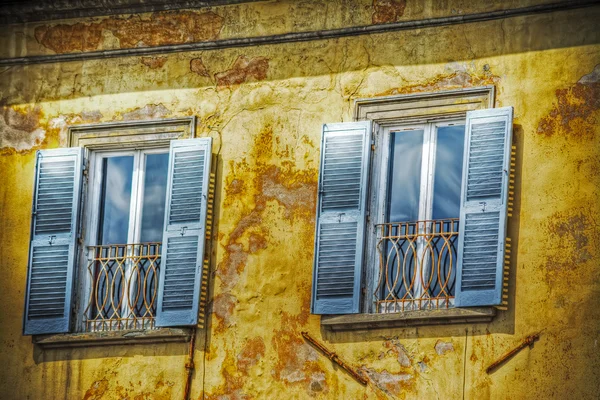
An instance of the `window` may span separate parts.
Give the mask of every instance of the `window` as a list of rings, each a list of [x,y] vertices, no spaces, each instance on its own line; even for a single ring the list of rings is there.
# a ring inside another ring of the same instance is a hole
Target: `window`
[[[463,120],[386,127],[381,130],[373,167],[382,172],[380,181],[371,180],[371,191],[376,199],[376,209],[373,216],[377,232],[377,259],[373,263],[379,263],[378,279],[374,294],[376,300],[375,309],[379,312],[391,312],[453,305],[455,287],[456,243],[460,210],[460,193],[462,178],[465,124]]]
[[[315,247],[315,262],[313,280],[312,312],[316,314],[390,313],[398,311],[420,310],[501,304],[509,181],[512,122],[512,108],[486,109],[491,102],[489,97],[474,98],[486,90],[477,90],[399,97],[397,103],[391,98],[384,99],[374,108],[363,110],[365,121],[324,125],[321,148],[321,164]]]
[[[196,325],[198,321],[198,307],[203,265],[209,178],[211,159],[211,138],[178,139],[193,136],[195,119],[168,120],[83,126],[73,128],[70,148],[37,151],[36,173],[24,325],[24,334],[60,333],[78,331],[98,331]]]
[[[154,326],[159,278],[161,246],[163,231],[169,155],[169,148],[124,151],[104,151],[90,152],[88,196],[90,203],[88,228],[87,267],[84,272],[86,289],[81,295],[87,298],[85,310],[82,314],[83,327],[86,331],[95,330],[134,328],[150,328]]]

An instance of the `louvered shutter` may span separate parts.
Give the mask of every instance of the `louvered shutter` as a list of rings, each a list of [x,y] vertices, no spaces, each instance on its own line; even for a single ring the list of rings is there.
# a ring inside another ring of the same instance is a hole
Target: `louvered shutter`
[[[502,300],[503,259],[504,259],[507,216],[508,184],[509,178],[513,112],[512,107],[472,111],[467,113],[463,175],[461,199],[457,273],[456,306],[473,306],[500,305]]]
[[[315,244],[315,255],[313,273],[312,310],[313,314],[342,314],[359,313],[359,308],[366,210],[368,170],[370,154],[371,132],[371,121],[349,123],[327,124],[323,126],[321,146],[321,158]]]
[[[169,161],[169,177],[167,192],[160,272],[159,293],[157,306],[156,325],[161,327],[195,325],[198,321],[198,311],[204,252],[208,192],[211,160],[211,138],[197,138],[199,139],[176,140],[171,142]]]
[[[28,272],[24,319],[24,335],[59,333],[69,332],[72,301],[72,294],[76,257],[77,233],[80,204],[83,157],[83,148],[67,148],[38,151],[36,155],[35,181],[32,211],[31,238],[29,251]]]

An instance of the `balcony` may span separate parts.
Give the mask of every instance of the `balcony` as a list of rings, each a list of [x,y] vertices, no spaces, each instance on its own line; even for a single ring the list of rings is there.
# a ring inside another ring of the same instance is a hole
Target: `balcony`
[[[374,294],[375,310],[379,313],[389,313],[419,310],[433,310],[453,307],[456,271],[459,219],[446,219],[382,224],[377,225],[377,254],[379,261],[378,279]]]
[[[88,277],[86,291],[87,305],[83,314],[84,331],[88,332],[111,331],[134,329],[154,329],[160,272],[161,243],[143,243],[137,244],[94,246],[89,247],[88,265],[86,270]]]

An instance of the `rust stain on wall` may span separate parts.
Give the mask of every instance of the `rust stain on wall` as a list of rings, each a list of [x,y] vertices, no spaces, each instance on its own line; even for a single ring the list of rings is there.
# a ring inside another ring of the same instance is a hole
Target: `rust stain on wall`
[[[249,59],[245,56],[241,55],[236,59],[231,68],[225,71],[215,74],[215,78],[218,86],[228,86],[240,84],[252,80],[260,81],[266,78],[269,67],[269,60],[264,57],[257,57]]]
[[[247,375],[238,370],[236,363],[233,356],[228,353],[221,366],[220,376],[224,379],[224,383],[208,393],[201,393],[198,399],[207,400],[247,400],[253,397],[248,395],[242,390]]]
[[[237,298],[229,292],[224,292],[215,296],[213,302],[213,312],[216,317],[218,321],[217,325],[215,328],[215,332],[222,332],[231,325],[231,316],[233,313],[235,306],[237,302]]]
[[[568,281],[583,264],[593,259],[593,249],[590,243],[600,243],[600,226],[595,218],[591,216],[587,210],[577,209],[567,213],[563,212],[558,212],[552,215],[547,222],[546,229],[554,244],[554,249],[560,250],[550,252],[546,257],[546,261],[542,267],[546,272],[545,277],[548,284],[556,288],[555,283],[561,282],[569,288]]]
[[[318,362],[319,358],[317,351],[304,341],[300,334],[302,325],[306,323],[305,316],[301,315],[297,316],[293,316],[285,312],[281,315],[281,329],[275,331],[271,342],[277,353],[277,360],[272,374],[278,381],[282,381],[287,385],[300,385],[304,387],[306,391],[310,393],[315,392],[327,393],[329,389],[325,378],[325,374]]]
[[[573,85],[567,88],[556,90],[556,102],[553,108],[548,115],[541,120],[538,126],[537,133],[544,136],[549,137],[559,133],[569,138],[581,140],[591,140],[595,137],[598,124],[598,111],[600,108],[600,63],[590,74],[586,75]]]
[[[167,62],[168,58],[166,57],[141,57],[141,63],[146,66],[152,69],[157,69],[163,67],[166,62]]]
[[[203,62],[201,58],[195,58],[191,60],[190,61],[190,71],[195,73],[201,76],[208,77],[210,76],[208,69],[206,67]]]
[[[103,38],[103,32],[109,32],[119,39],[119,48],[127,48],[153,46],[195,42],[210,40],[217,38],[223,25],[223,18],[213,12],[176,11],[170,12],[152,13],[148,19],[144,19],[137,15],[126,18],[108,18],[96,23],[87,24],[81,23],[71,24],[43,25],[35,28],[35,39],[45,47],[59,53],[63,53],[98,50]]]
[[[264,356],[265,352],[265,343],[261,337],[257,337],[247,341],[241,351],[237,356],[237,366],[238,370],[247,375],[248,370],[253,366],[257,364],[260,359]]]
[[[394,22],[398,21],[398,20],[404,13],[406,5],[406,0],[373,0],[373,8],[372,23],[376,24]]]
[[[101,379],[103,380],[98,380],[93,383],[91,387],[87,390],[82,400],[98,400],[102,399],[108,388],[108,379]]]
[[[239,273],[244,269],[249,255],[266,248],[266,237],[269,232],[268,227],[262,224],[263,214],[269,201],[275,201],[283,207],[284,217],[291,222],[298,218],[312,224],[316,199],[317,170],[296,170],[292,164],[286,163],[281,167],[272,164],[276,143],[273,138],[273,127],[267,126],[255,137],[250,156],[253,166],[246,160],[230,163],[231,172],[225,179],[225,190],[226,196],[223,202],[225,208],[231,207],[236,203],[246,207],[247,211],[241,217],[223,245],[226,251],[224,257],[217,270],[217,274],[220,278],[225,289],[231,289],[237,282]],[[251,235],[250,248],[244,248],[242,238],[247,234]],[[298,232],[299,237],[306,236],[306,232]],[[248,208],[248,203],[254,204]],[[312,233],[309,240],[312,241]]]

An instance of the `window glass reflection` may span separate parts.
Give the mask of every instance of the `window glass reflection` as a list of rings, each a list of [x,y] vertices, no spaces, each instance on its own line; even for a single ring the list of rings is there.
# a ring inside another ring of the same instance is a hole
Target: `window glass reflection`
[[[99,244],[103,245],[114,244],[127,244],[130,212],[131,192],[134,156],[119,156],[117,157],[107,157],[102,160],[102,180],[101,211],[99,233]]]
[[[419,204],[419,198],[424,130],[391,132],[390,167],[388,181],[389,182],[387,200],[387,222],[393,222],[414,221],[418,220]]]
[[[464,137],[465,125],[439,127],[437,130],[437,140],[434,178],[432,219],[436,219],[459,218],[460,212],[460,201],[463,161]]]
[[[168,171],[168,153],[161,154],[146,154],[144,186],[142,209],[141,235],[140,242],[159,242],[162,240],[166,194],[167,179]]]

